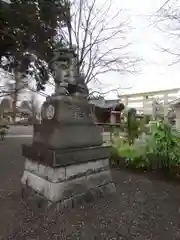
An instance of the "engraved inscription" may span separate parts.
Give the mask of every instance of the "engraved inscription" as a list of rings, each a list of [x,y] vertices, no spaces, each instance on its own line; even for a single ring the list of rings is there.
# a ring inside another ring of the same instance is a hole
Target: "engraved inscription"
[[[77,119],[85,119],[86,117],[86,113],[81,110],[80,107],[76,106],[75,109],[74,114],[74,118]]]
[[[75,106],[74,113],[74,118],[77,119],[87,119],[88,118],[90,113],[88,108],[87,111],[83,111],[79,106]]]
[[[74,111],[72,106],[71,105],[67,105],[65,110],[61,112],[63,112],[63,116],[64,115],[65,115],[67,120],[68,119],[74,118],[74,112],[73,114]],[[66,112],[66,116],[64,113],[64,112]]]

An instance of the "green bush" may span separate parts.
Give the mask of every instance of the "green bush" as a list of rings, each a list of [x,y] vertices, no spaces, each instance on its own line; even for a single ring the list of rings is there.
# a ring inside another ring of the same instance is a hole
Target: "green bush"
[[[113,136],[111,150],[111,161],[112,165],[114,165],[118,166],[120,163],[120,158],[122,157],[119,151],[121,149],[127,145],[128,145],[127,140],[127,139],[119,137],[120,136]]]
[[[121,131],[125,132],[127,136],[128,143],[131,145],[134,144],[135,139],[139,138],[142,133],[148,133],[149,131],[149,129],[146,124],[146,120],[145,118],[139,119],[138,120],[137,116],[131,116],[131,114],[128,114],[127,117],[127,121],[125,121],[120,125]]]
[[[155,121],[151,123],[151,128],[150,134],[143,135],[134,141],[134,144],[131,145],[126,142],[122,142],[114,141],[112,149],[116,155],[116,163],[120,157],[126,158],[126,165],[136,168],[151,169],[160,169],[166,172],[170,172],[172,168],[179,166],[180,162],[180,133],[176,130],[172,129],[172,127],[166,123]]]
[[[120,148],[118,152],[120,156],[123,156],[126,160],[126,164],[131,167],[136,168],[140,168],[147,169],[151,168],[151,161],[149,160],[149,156],[152,155],[153,151],[152,150],[152,146],[154,142],[152,136],[144,135],[143,134],[140,138],[135,141],[133,145],[126,145]]]
[[[154,154],[158,160],[156,160],[155,167],[158,168],[168,171],[169,171],[174,167],[178,166],[180,162],[180,136],[177,131],[172,129],[172,128],[169,124],[161,122],[154,122],[151,126],[151,134],[154,140],[154,144],[152,149]]]

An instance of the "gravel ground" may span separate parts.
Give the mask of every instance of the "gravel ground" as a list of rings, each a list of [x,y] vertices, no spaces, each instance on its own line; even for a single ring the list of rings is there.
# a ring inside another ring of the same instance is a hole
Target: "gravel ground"
[[[129,171],[120,170],[122,171],[112,170],[114,180],[117,185],[117,192],[110,196],[98,200],[92,203],[61,213],[55,214],[51,212],[45,214],[41,209],[35,210],[31,209],[20,201],[20,185],[19,181],[23,170],[23,159],[20,155],[20,145],[21,141],[7,140],[6,143],[1,143],[0,148],[1,157],[0,166],[0,239],[35,240],[44,240],[48,239],[59,240],[67,239],[78,240],[99,240],[103,239],[146,240],[171,240],[180,239],[180,185],[170,183],[156,179],[150,178],[146,175],[133,173]],[[7,146],[12,146],[9,152]]]

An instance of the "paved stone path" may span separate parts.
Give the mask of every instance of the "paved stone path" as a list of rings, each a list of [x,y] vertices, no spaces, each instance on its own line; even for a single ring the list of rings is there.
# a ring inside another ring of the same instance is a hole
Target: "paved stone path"
[[[20,201],[20,185],[19,181],[23,170],[23,158],[21,157],[20,146],[22,142],[30,142],[29,138],[24,139],[19,138],[17,139],[6,139],[5,142],[0,142],[0,222],[0,239],[25,240],[35,239],[44,240],[48,239],[93,240],[115,239],[132,240],[176,240],[180,239],[180,185],[165,182],[155,179],[151,179],[143,175],[136,174],[128,171],[113,171],[113,177],[117,185],[117,192],[113,195],[106,198],[100,199],[93,203],[87,204],[63,213],[44,213],[41,209],[35,210],[31,209]]]

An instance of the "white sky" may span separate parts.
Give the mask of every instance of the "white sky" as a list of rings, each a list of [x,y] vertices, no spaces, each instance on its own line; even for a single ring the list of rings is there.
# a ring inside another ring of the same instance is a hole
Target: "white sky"
[[[121,90],[120,93],[150,91],[180,87],[179,75],[180,71],[177,65],[169,67],[169,65],[172,61],[172,56],[166,53],[164,53],[157,48],[157,45],[164,47],[171,46],[172,43],[165,34],[164,34],[155,27],[149,26],[150,24],[149,16],[155,12],[155,10],[162,6],[165,0],[131,0],[117,1],[115,8],[120,7],[124,9],[131,20],[131,24],[134,29],[128,36],[129,40],[133,40],[134,43],[132,49],[132,53],[136,56],[142,57],[144,61],[141,65],[141,70],[140,74],[132,75],[126,75],[122,76],[115,74],[110,73],[103,78],[102,82],[111,82],[111,87],[113,88],[116,86],[122,86],[122,88],[131,87],[131,89],[127,90]],[[110,93],[108,98],[114,98],[114,93]]]

